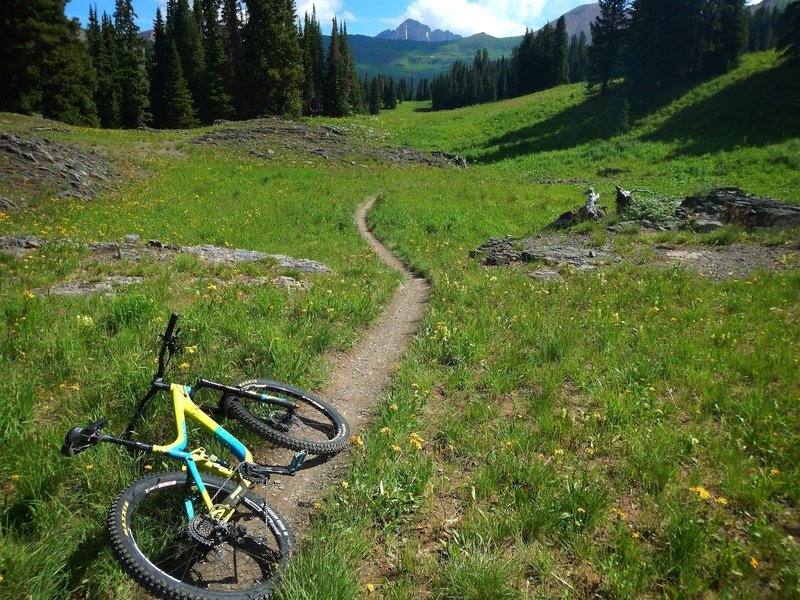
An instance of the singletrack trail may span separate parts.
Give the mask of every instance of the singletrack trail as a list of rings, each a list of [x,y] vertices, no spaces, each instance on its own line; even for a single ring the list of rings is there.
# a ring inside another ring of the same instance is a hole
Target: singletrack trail
[[[383,314],[364,334],[358,343],[347,352],[333,358],[334,367],[330,382],[318,395],[331,402],[346,418],[354,434],[361,434],[368,423],[382,393],[388,388],[395,365],[400,359],[427,309],[430,288],[428,281],[411,273],[369,230],[367,224],[367,213],[374,203],[374,197],[361,206],[355,218],[359,231],[385,263],[403,274],[404,279],[391,302]],[[345,451],[332,459],[325,461],[310,455],[302,470],[293,477],[273,477],[268,486],[268,500],[287,519],[300,544],[309,527],[309,515],[325,488],[345,476],[350,461],[349,452]],[[258,462],[272,464],[286,464],[291,457],[291,451],[278,448],[271,448],[263,452],[258,452],[255,457]]]

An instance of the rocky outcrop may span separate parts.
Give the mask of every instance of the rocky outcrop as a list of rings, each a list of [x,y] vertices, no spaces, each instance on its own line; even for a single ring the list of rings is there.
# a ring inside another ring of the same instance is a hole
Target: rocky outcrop
[[[59,198],[92,198],[102,191],[109,189],[114,175],[106,161],[96,154],[84,151],[72,145],[54,141],[47,138],[31,137],[0,131],[0,176],[9,187],[44,192],[54,192]],[[16,206],[19,211],[19,199],[10,200],[4,199],[5,207]]]
[[[748,193],[736,187],[721,187],[704,194],[687,197],[679,206],[677,216],[693,229],[700,232],[709,231],[727,224],[735,224],[750,229],[789,229],[800,226],[800,205],[756,196]]]
[[[563,213],[555,220],[546,226],[546,230],[559,230],[566,229],[585,221],[598,221],[606,216],[607,208],[599,204],[600,195],[591,187],[587,191],[587,200],[585,204],[576,211],[570,211]]]
[[[276,118],[266,118],[217,128],[191,141],[194,145],[228,147],[242,149],[257,157],[267,161],[292,156],[304,156],[310,160],[339,161],[354,166],[368,158],[382,163],[407,164],[417,164],[441,168],[454,167],[467,168],[467,162],[464,158],[443,152],[425,152],[406,147],[394,147],[375,144],[374,141],[382,141],[378,134],[368,128],[352,126],[344,127],[310,124]]]

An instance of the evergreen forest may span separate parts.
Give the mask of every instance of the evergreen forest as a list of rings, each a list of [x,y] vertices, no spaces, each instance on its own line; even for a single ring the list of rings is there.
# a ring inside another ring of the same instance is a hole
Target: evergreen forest
[[[315,11],[298,18],[295,0],[167,0],[165,14],[157,10],[151,40],[142,39],[131,0],[117,0],[112,16],[90,8],[87,29],[64,15],[65,0],[10,0],[3,3],[0,42],[0,110],[36,114],[70,123],[108,128],[186,128],[223,119],[246,119],[264,115],[340,117],[395,108],[402,100],[430,100],[435,111],[510,98],[572,82],[586,81],[591,89],[605,92],[612,82],[624,80],[632,97],[645,99],[663,87],[682,82],[695,82],[728,72],[743,53],[780,46],[790,58],[797,43],[797,10],[763,7],[751,13],[743,0],[600,0],[600,16],[591,25],[591,44],[583,33],[568,38],[564,17],[536,31],[528,30],[509,56],[491,61],[487,49],[476,51],[472,65],[458,60],[431,81],[396,80],[384,74],[359,79],[349,46],[346,23],[333,20],[327,42]]]

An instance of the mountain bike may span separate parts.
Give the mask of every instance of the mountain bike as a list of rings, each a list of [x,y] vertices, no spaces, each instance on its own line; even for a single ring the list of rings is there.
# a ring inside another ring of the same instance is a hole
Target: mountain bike
[[[74,427],[67,434],[60,452],[72,457],[102,442],[117,444],[138,451],[165,455],[184,463],[181,470],[146,475],[125,488],[114,500],[106,521],[112,552],[126,572],[152,593],[160,597],[199,600],[230,600],[267,598],[293,552],[293,537],[283,517],[255,492],[255,484],[266,483],[272,474],[293,475],[306,459],[306,451],[296,452],[288,466],[256,464],[248,448],[193,402],[193,394],[204,387],[220,390],[228,397],[231,406],[242,397],[276,404],[285,415],[286,428],[290,430],[297,416],[295,402],[248,390],[274,388],[273,382],[249,381],[246,387],[228,386],[201,379],[193,387],[165,381],[165,373],[171,357],[178,352],[177,314],[172,313],[158,356],[158,366],[149,391],[143,398],[137,411],[141,417],[148,401],[160,391],[170,391],[178,436],[167,445],[148,444],[125,437],[115,437],[101,432],[108,420],[101,419],[87,426]],[[187,417],[216,438],[237,459],[232,462],[212,454],[203,447],[188,451]]]

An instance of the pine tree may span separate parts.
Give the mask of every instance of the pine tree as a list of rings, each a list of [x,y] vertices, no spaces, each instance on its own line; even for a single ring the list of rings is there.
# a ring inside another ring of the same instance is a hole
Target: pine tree
[[[340,44],[340,34],[337,20],[334,16],[332,20],[331,36],[326,59],[324,102],[324,111],[326,115],[339,117],[349,114],[349,107],[347,103],[348,93],[345,87],[346,79],[342,67],[343,63]]]
[[[570,82],[584,81],[587,79],[588,67],[588,51],[585,32],[581,31],[579,35],[573,35],[570,45],[569,54],[569,78]]]
[[[0,9],[0,109],[26,113],[37,111],[48,117],[72,123],[93,125],[98,122],[93,96],[96,81],[94,68],[86,45],[80,41],[78,21],[68,21],[64,13],[65,0],[4,0]]]
[[[555,86],[569,83],[568,43],[568,39],[566,27],[565,17],[561,16],[557,21],[554,33],[554,42],[552,50],[551,75],[550,85]]]
[[[704,50],[703,17],[704,0],[635,0],[631,6],[626,61],[627,79],[642,92],[687,79],[699,72],[702,66],[702,55]]]
[[[100,39],[97,58],[94,58],[98,77],[95,95],[95,102],[98,110],[101,126],[105,128],[118,128],[122,126],[121,104],[122,94],[122,89],[119,77],[119,63],[117,55],[117,47],[116,36],[113,23],[110,16],[104,13],[101,20]]]
[[[325,83],[325,64],[323,38],[321,28],[316,16],[316,11],[312,8],[312,15],[305,14],[304,28],[302,34],[302,45],[304,72],[303,101],[303,115],[317,115],[323,112],[323,95]]]
[[[785,59],[796,66],[800,63],[800,1],[795,1],[787,5],[783,14],[783,20],[784,32],[777,42],[777,47]]]
[[[364,112],[364,103],[362,95],[362,89],[358,77],[353,56],[350,51],[346,23],[343,23],[341,28],[340,37],[340,49],[343,71],[345,79],[345,89],[348,95],[347,103],[348,105],[348,114],[355,114]]]
[[[222,39],[227,59],[226,88],[231,97],[234,108],[238,116],[244,116],[246,111],[243,87],[243,52],[241,34],[240,4],[238,0],[223,0],[221,15],[222,15]]]
[[[120,104],[121,126],[128,128],[136,128],[146,124],[149,117],[149,84],[146,71],[144,43],[138,37],[139,28],[134,21],[136,15],[132,7],[131,0],[116,0],[114,16],[114,29],[118,67],[116,78],[121,89]]]
[[[167,45],[165,71],[166,76],[162,99],[163,110],[161,126],[165,128],[188,128],[197,124],[191,94],[183,74],[183,70],[175,42],[171,37],[167,36]]]
[[[195,11],[190,8],[188,0],[168,0],[167,7],[166,29],[169,38],[173,40],[179,55],[185,80],[189,87],[195,109],[199,109],[207,104],[205,72],[205,60],[201,35],[195,15]]]
[[[228,69],[227,59],[225,54],[220,27],[217,18],[220,6],[219,0],[203,0],[202,10],[203,16],[202,32],[204,48],[206,89],[205,94],[205,101],[202,107],[201,117],[204,122],[209,123],[216,119],[226,119],[231,117],[233,113],[232,99],[226,87],[226,80]]]
[[[169,59],[170,45],[167,36],[164,22],[160,8],[157,8],[154,24],[154,46],[150,71],[150,101],[153,126],[157,128],[167,127],[166,107],[164,101],[167,82],[167,71]]]
[[[380,77],[376,77],[370,82],[369,107],[369,113],[373,115],[379,114],[382,103],[382,98],[383,94]]]
[[[295,23],[295,0],[251,0],[248,4],[248,20],[244,29],[244,51],[246,59],[247,101],[249,115],[274,114],[296,116],[300,115],[303,77],[303,68],[298,33]]]
[[[624,29],[626,25],[626,16],[627,0],[599,0],[600,15],[590,26],[592,37],[592,43],[588,48],[588,66],[587,79],[590,86],[600,85],[602,91],[606,91],[611,80],[621,75],[622,71]]]

